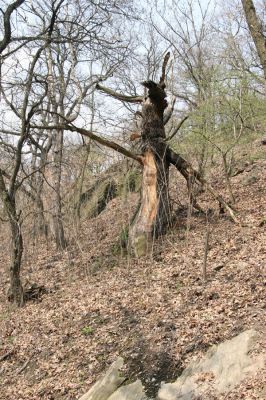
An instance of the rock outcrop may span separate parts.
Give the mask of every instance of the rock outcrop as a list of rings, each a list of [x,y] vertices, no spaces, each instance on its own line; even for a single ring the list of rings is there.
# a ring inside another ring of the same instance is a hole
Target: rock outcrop
[[[228,392],[238,385],[245,378],[253,375],[260,369],[264,367],[265,355],[259,351],[253,355],[249,353],[256,348],[259,335],[255,330],[247,330],[232,339],[212,347],[201,360],[192,362],[183,372],[176,382],[163,384],[160,389],[156,400],[192,400],[204,398],[212,393],[219,394]],[[124,382],[126,378],[121,377],[119,371],[123,365],[123,358],[118,358],[110,367],[105,375],[86,393],[78,400],[148,400],[145,394],[144,388],[140,380],[127,385],[121,386]]]
[[[242,381],[246,377],[253,374],[263,367],[264,363],[264,358],[262,354],[253,357],[248,354],[253,349],[258,337],[258,333],[253,330],[248,330],[231,339],[211,348],[202,360],[191,363],[183,372],[176,382],[172,383],[164,384],[159,391],[158,396],[158,400],[192,400],[198,398],[206,398],[206,394],[213,392],[217,394],[227,392],[231,390]]]
[[[131,384],[120,387],[125,380],[125,378],[121,376],[119,372],[123,365],[123,360],[120,356],[109,368],[105,375],[101,379],[96,382],[92,388],[78,400],[148,400],[145,394],[144,389],[140,380],[138,380]]]

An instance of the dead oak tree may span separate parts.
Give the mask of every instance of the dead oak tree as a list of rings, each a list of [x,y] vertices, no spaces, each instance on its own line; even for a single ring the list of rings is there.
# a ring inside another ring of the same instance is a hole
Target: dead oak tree
[[[129,96],[114,91],[99,84],[95,85],[97,89],[123,102],[137,103],[142,105],[142,123],[140,135],[140,154],[136,154],[114,142],[101,137],[86,129],[77,127],[69,121],[59,127],[68,130],[79,133],[97,142],[139,162],[143,168],[142,190],[141,203],[129,231],[129,239],[130,245],[137,257],[146,254],[150,249],[153,239],[167,232],[171,224],[171,210],[168,192],[169,184],[169,168],[172,163],[189,183],[193,180],[204,186],[229,214],[234,221],[238,222],[233,211],[225,201],[188,162],[170,148],[168,144],[168,139],[165,133],[165,124],[169,117],[168,112],[165,111],[167,107],[165,84],[165,76],[166,66],[171,54],[167,53],[163,62],[161,78],[158,84],[150,80],[141,83],[147,90],[147,96]],[[56,126],[46,126],[45,129],[54,129]],[[33,126],[38,129],[42,129],[45,127],[37,126]]]
[[[138,158],[143,167],[142,191],[141,204],[130,229],[129,234],[129,238],[130,244],[137,256],[147,253],[151,245],[153,238],[166,233],[171,224],[171,208],[168,190],[169,186],[169,170],[170,164],[174,165],[185,178],[189,185],[192,179],[205,186],[212,194],[227,210],[232,218],[237,221],[233,211],[219,194],[214,191],[201,176],[197,171],[193,170],[189,163],[176,153],[169,147],[165,132],[165,124],[169,117],[166,111],[167,106],[165,86],[165,71],[171,53],[167,53],[163,62],[161,77],[159,83],[151,81],[146,81],[141,84],[147,89],[147,97],[138,96],[130,97],[113,91],[98,84],[98,89],[119,100],[126,102],[142,103],[142,123],[140,137],[140,144],[141,154]]]

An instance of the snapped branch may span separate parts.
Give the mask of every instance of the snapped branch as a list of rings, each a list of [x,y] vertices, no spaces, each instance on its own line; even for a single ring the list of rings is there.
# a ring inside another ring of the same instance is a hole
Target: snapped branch
[[[135,103],[140,103],[143,101],[143,97],[141,96],[130,96],[119,93],[103,86],[98,83],[96,85],[96,89],[97,89],[103,92],[112,97],[124,102]]]
[[[164,60],[162,66],[162,74],[160,78],[159,84],[164,90],[165,86],[166,70],[167,64],[170,58],[170,52],[167,52],[167,53],[164,58]]]

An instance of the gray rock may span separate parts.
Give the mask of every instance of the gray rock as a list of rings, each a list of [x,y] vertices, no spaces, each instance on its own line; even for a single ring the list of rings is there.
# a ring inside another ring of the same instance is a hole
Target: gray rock
[[[107,399],[109,400],[147,400],[147,398],[145,394],[143,386],[140,380],[138,380],[133,383],[125,386],[123,386],[120,388]]]
[[[109,368],[104,376],[94,384],[90,390],[82,396],[79,400],[107,400],[117,389],[124,381],[126,379],[120,376],[119,371],[123,365],[123,360],[120,356]]]
[[[201,396],[213,390],[217,393],[221,393],[229,391],[249,375],[253,374],[264,366],[265,359],[262,354],[252,357],[249,354],[255,343],[258,337],[257,331],[249,330],[242,333],[236,337],[210,349],[201,361],[191,363],[184,371],[180,377],[176,382],[168,384],[164,384],[159,391],[157,400],[191,400]]]

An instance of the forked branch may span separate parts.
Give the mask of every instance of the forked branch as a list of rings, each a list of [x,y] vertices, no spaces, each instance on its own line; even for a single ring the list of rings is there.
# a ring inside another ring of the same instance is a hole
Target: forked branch
[[[185,121],[189,118],[189,115],[185,115],[187,116],[183,117],[176,127],[174,129],[171,135],[164,140],[166,141],[170,141],[177,133],[182,126]]]

